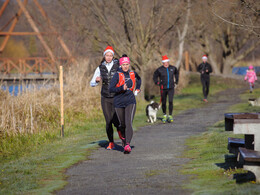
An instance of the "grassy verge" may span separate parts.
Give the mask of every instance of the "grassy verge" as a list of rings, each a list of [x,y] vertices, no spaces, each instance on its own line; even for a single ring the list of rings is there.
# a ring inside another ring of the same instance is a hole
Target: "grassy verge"
[[[59,128],[52,132],[30,135],[15,136],[1,139],[1,147],[0,180],[0,194],[32,193],[50,193],[62,187],[66,184],[64,173],[65,169],[78,162],[87,159],[90,153],[97,148],[99,143],[106,139],[106,135],[104,129],[104,121],[102,111],[97,108],[91,115],[92,117],[85,118],[84,114],[73,115],[73,122],[71,119],[70,126],[66,126],[65,133],[65,138],[59,138]],[[202,91],[200,81],[198,75],[193,75],[190,79],[190,84],[182,90],[181,95],[176,95],[174,99],[174,108],[175,114],[187,109],[203,106],[202,100]],[[229,79],[220,79],[212,77],[211,83],[212,95],[219,91],[227,88],[237,86],[236,82]],[[146,125],[145,109],[147,102],[139,101],[134,122],[134,129]]]
[[[224,121],[221,121],[214,126],[208,129],[208,131],[200,135],[189,138],[186,143],[188,145],[188,149],[185,153],[185,157],[191,158],[191,161],[183,167],[182,173],[193,175],[189,183],[184,187],[194,190],[194,194],[258,194],[260,190],[260,185],[252,181],[252,175],[249,174],[238,165],[233,155],[229,154],[227,147],[227,141],[228,137],[243,137],[243,135],[235,135],[231,132],[226,132],[224,126]],[[251,107],[247,101],[248,97],[252,98],[253,96],[258,97],[260,96],[260,89],[256,89],[253,95],[247,92],[241,95],[243,102],[234,106],[229,109],[230,112],[260,112],[260,107]]]

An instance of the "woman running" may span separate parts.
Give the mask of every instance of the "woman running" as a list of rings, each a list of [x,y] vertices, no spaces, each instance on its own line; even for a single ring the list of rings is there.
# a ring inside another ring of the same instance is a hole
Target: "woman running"
[[[113,136],[113,130],[112,123],[117,128],[119,136],[121,139],[123,138],[121,133],[119,130],[119,122],[117,116],[115,112],[114,103],[114,97],[115,93],[111,93],[109,90],[109,86],[112,78],[114,74],[118,71],[119,67],[119,63],[118,59],[114,58],[114,51],[112,47],[108,45],[103,54],[103,58],[100,65],[96,68],[94,75],[90,83],[91,86],[94,87],[98,85],[98,83],[102,81],[101,98],[101,104],[103,112],[106,122],[106,130],[107,136],[109,140],[109,144],[107,148],[106,149],[110,150],[115,148]]]
[[[130,61],[128,57],[121,57],[120,60],[121,69],[118,70],[118,71],[113,77],[110,84],[110,92],[115,93],[114,102],[116,113],[118,117],[121,129],[125,131],[125,140],[123,140],[123,145],[125,153],[130,153],[131,151],[130,143],[133,135],[133,131],[132,124],[135,113],[136,107],[136,101],[135,97],[140,91],[141,83],[141,79],[137,73],[133,71],[130,71]]]

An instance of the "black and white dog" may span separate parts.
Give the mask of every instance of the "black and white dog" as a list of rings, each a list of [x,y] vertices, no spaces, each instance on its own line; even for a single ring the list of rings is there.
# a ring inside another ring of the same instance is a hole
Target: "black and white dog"
[[[157,103],[153,101],[151,101],[151,103],[147,105],[146,110],[146,116],[148,117],[147,122],[151,122],[152,123],[156,122],[157,117],[157,113],[160,108],[160,105]]]

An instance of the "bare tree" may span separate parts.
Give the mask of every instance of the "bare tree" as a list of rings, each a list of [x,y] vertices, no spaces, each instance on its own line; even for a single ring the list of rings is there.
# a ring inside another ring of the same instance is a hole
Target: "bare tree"
[[[177,27],[178,36],[179,40],[179,50],[178,59],[176,63],[176,67],[179,68],[181,64],[183,54],[185,38],[187,34],[188,30],[188,26],[190,17],[191,4],[190,0],[188,0],[187,5],[187,12],[184,25],[183,30],[181,33],[179,27]]]
[[[237,20],[237,15],[233,11],[238,9],[242,5],[240,5],[238,0],[232,1],[221,1],[221,6],[216,8],[216,1],[210,2],[212,1],[199,1],[197,6],[192,11],[193,16],[192,19],[192,38],[189,38],[194,42],[199,43],[203,52],[208,55],[214,71],[216,73],[220,73],[229,74],[232,68],[235,64],[241,60],[245,59],[245,57],[258,47],[260,43],[260,39],[255,36],[255,32],[249,29],[241,28],[241,26],[233,25],[224,21],[217,17],[212,12],[212,6],[215,6],[214,11],[222,14],[227,19],[232,22]],[[254,20],[260,20],[257,16]]]
[[[58,1],[66,8],[68,12],[74,19],[77,24],[78,28],[82,30],[82,34],[88,38],[99,52],[103,51],[104,46],[108,44],[113,46],[117,55],[126,53],[131,58],[133,66],[140,74],[143,80],[146,77],[150,77],[146,73],[154,63],[160,63],[161,53],[174,53],[162,45],[167,45],[167,41],[170,39],[175,40],[175,35],[178,27],[180,47],[183,50],[184,39],[188,29],[188,23],[190,12],[190,0],[188,0],[188,7],[186,2],[179,0],[174,0],[170,1],[166,0],[159,1],[155,0],[151,1],[152,0],[131,0],[127,1],[121,0],[113,0],[107,1],[103,0],[97,1],[93,0],[87,1],[79,1],[71,0],[67,1],[63,0]],[[179,52],[179,58],[182,58],[182,52]],[[184,22],[180,22],[184,17],[182,16],[186,16]],[[184,27],[181,33],[181,29],[184,23]],[[83,21],[85,17],[85,24]],[[187,15],[185,14],[188,9]]]
[[[232,10],[232,14],[236,16],[237,17],[232,18],[232,20],[224,15],[222,11],[218,11],[218,10],[222,10],[223,3],[224,2],[220,0],[216,0],[212,3],[211,8],[211,10],[213,14],[221,20],[229,24],[236,26],[253,33],[259,38],[260,38],[260,27],[259,23],[260,15],[260,3],[259,1],[251,0],[239,0],[227,2],[227,3],[231,4],[237,8]]]

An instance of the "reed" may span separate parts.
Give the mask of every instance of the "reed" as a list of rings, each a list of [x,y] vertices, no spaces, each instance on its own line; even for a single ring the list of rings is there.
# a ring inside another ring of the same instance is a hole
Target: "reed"
[[[44,86],[39,89],[37,84],[34,82],[30,84],[30,88],[26,87],[27,83],[23,83],[22,92],[21,90],[18,96],[14,96],[5,91],[0,90],[0,105],[1,109],[0,114],[0,129],[1,135],[8,135],[6,136],[21,134],[30,134],[56,130],[59,125],[60,117],[60,101],[59,86],[58,82],[54,82],[52,87],[45,88]],[[99,92],[99,87],[95,88],[91,88],[89,85],[90,78],[85,74],[89,68],[89,64],[88,61],[83,61],[66,70],[64,77],[65,82],[64,85],[64,103],[65,115],[68,125],[80,115],[86,117],[90,117],[96,112],[92,112],[93,109],[100,109]]]

